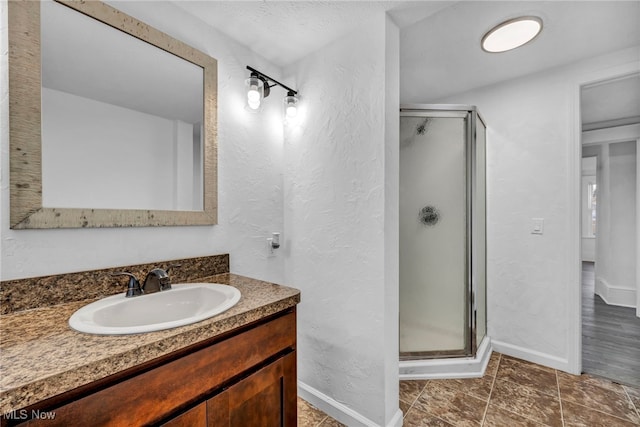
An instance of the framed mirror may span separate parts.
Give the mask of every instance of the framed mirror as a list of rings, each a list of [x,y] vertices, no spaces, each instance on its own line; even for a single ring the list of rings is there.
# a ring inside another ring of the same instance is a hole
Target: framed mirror
[[[10,225],[12,229],[197,225],[217,224],[217,63],[215,59],[103,3],[96,1],[9,1],[10,200]]]

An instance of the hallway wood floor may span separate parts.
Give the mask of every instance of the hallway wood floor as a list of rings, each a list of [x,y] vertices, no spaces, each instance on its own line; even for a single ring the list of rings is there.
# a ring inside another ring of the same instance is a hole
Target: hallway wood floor
[[[582,366],[583,372],[607,378],[619,383],[640,387],[640,318],[635,316],[635,308],[630,308],[608,305],[598,296],[594,294],[595,278],[594,263],[588,262],[582,262]]]

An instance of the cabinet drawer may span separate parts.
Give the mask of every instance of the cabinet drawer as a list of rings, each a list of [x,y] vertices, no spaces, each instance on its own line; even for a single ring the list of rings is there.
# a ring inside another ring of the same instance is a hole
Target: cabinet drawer
[[[296,322],[295,311],[282,316],[237,335],[133,377],[57,408],[48,409],[56,413],[55,419],[45,421],[31,420],[21,425],[70,426],[97,426],[101,425],[120,426],[142,425],[157,422],[176,409],[196,403],[198,399],[216,389],[223,383],[284,350],[295,348],[296,332]]]

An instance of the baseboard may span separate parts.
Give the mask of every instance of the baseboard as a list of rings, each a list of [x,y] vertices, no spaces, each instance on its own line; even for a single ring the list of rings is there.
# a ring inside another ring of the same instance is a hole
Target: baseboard
[[[399,376],[401,380],[424,379],[442,379],[465,378],[478,378],[483,376],[490,358],[492,351],[491,338],[485,337],[479,347],[475,358],[452,358],[400,361],[399,366]]]
[[[403,425],[403,413],[399,408],[387,425],[387,427],[402,427]]]
[[[522,347],[495,340],[492,340],[492,346],[494,351],[510,356],[555,369],[561,370],[565,372],[573,373],[570,368],[568,359],[565,359]]]
[[[611,285],[601,277],[597,277],[595,281],[595,293],[601,297],[608,305],[612,305],[635,308],[636,306],[636,290],[627,288],[622,288]]]
[[[349,426],[366,427],[381,427],[380,425],[365,417],[359,413],[303,382],[298,379],[298,394],[300,397],[340,422]],[[390,421],[385,427],[402,427],[403,421],[403,413],[399,408]]]

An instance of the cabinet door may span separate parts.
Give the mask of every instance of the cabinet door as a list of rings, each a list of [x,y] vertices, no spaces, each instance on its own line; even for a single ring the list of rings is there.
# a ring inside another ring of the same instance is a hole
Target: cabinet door
[[[206,427],[207,419],[207,407],[205,403],[202,403],[197,406],[161,425],[161,427]]]
[[[268,365],[216,396],[207,401],[207,410],[208,426],[222,427],[295,427],[297,422],[296,355],[295,351]]]

